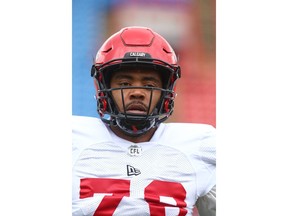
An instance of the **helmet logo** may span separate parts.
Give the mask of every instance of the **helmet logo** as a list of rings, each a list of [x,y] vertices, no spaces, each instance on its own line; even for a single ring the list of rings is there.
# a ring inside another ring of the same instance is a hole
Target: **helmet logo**
[[[149,53],[141,52],[129,52],[125,53],[125,54],[124,58],[131,57],[140,57],[147,58],[151,58],[151,55]]]
[[[145,57],[146,54],[143,52],[130,52],[129,56],[134,56],[132,57],[136,56]]]

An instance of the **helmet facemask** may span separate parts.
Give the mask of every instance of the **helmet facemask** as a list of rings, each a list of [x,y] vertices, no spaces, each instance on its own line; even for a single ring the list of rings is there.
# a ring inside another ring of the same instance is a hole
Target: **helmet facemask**
[[[102,120],[110,125],[118,126],[124,133],[130,136],[139,136],[144,134],[152,128],[157,127],[162,122],[166,120],[173,112],[175,95],[174,88],[175,82],[180,74],[180,68],[172,67],[170,68],[166,66],[153,64],[152,62],[139,63],[135,63],[135,61],[129,62],[125,61],[120,64],[112,65],[100,68],[97,72],[96,66],[92,66],[99,89],[98,92],[98,112]],[[132,87],[134,86],[115,88],[110,88],[110,81],[112,73],[117,73],[117,71],[123,69],[123,67],[138,68],[149,68],[160,73],[163,85],[162,88],[150,87]],[[124,100],[124,91],[128,90],[130,89],[144,89],[149,90],[150,97],[149,99],[149,103],[145,110],[147,114],[132,114],[126,111],[127,105]],[[121,112],[113,97],[112,91],[119,91],[121,92],[123,112]],[[155,108],[151,107],[152,98],[156,91],[161,91],[161,96]]]

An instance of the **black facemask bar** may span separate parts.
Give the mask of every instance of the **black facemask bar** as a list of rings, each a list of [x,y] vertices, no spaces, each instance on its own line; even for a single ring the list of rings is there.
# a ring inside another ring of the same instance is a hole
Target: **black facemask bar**
[[[162,112],[164,106],[163,102],[167,96],[173,94],[173,91],[161,88],[144,86],[145,87],[136,87],[131,86],[127,87],[111,88],[110,89],[99,91],[101,95],[101,91],[105,95],[109,95],[108,97],[112,99],[113,103],[110,108],[110,112],[104,113],[107,114],[112,125],[116,125],[120,128],[127,134],[134,136],[138,136],[146,132],[153,127],[158,126],[160,122],[162,122],[167,119],[170,113]],[[127,104],[125,104],[124,95],[124,91],[131,89],[145,89],[150,91],[150,96],[146,114],[134,114],[127,112]],[[120,112],[115,104],[112,95],[112,91],[117,91],[115,90],[120,90],[121,92],[123,112]],[[155,108],[151,110],[152,109],[151,105],[154,91],[161,91],[161,95],[158,103]],[[169,98],[170,100],[175,98]]]

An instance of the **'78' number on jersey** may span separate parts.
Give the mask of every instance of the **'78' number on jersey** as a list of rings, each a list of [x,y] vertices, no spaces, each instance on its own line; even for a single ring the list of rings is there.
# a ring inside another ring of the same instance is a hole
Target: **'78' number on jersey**
[[[80,188],[80,197],[81,199],[89,197],[93,197],[94,193],[110,193],[112,196],[104,196],[104,197],[95,212],[94,216],[110,215],[112,216],[117,207],[121,200],[125,196],[130,196],[130,180],[117,179],[97,178],[87,178],[81,179]],[[172,206],[166,203],[160,203],[160,196],[173,197],[176,202],[176,207],[179,207],[180,210],[178,216],[185,216],[187,213],[185,200],[186,192],[184,188],[180,183],[174,182],[169,182],[157,180],[154,180],[145,188],[144,193],[144,198],[149,206],[151,216],[165,215],[165,207]]]

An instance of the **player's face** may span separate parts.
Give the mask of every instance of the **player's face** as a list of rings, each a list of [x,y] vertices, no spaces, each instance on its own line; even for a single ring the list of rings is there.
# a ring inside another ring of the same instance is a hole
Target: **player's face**
[[[125,112],[130,114],[143,115],[150,114],[156,106],[160,98],[161,94],[161,90],[154,90],[142,88],[140,87],[153,87],[162,88],[162,81],[159,73],[153,70],[147,69],[128,69],[126,70],[118,71],[113,74],[111,78],[111,88],[130,87],[139,87],[134,89],[114,90],[112,92],[113,98],[116,103],[118,110],[123,113]],[[151,97],[151,104],[149,110],[150,99]]]

